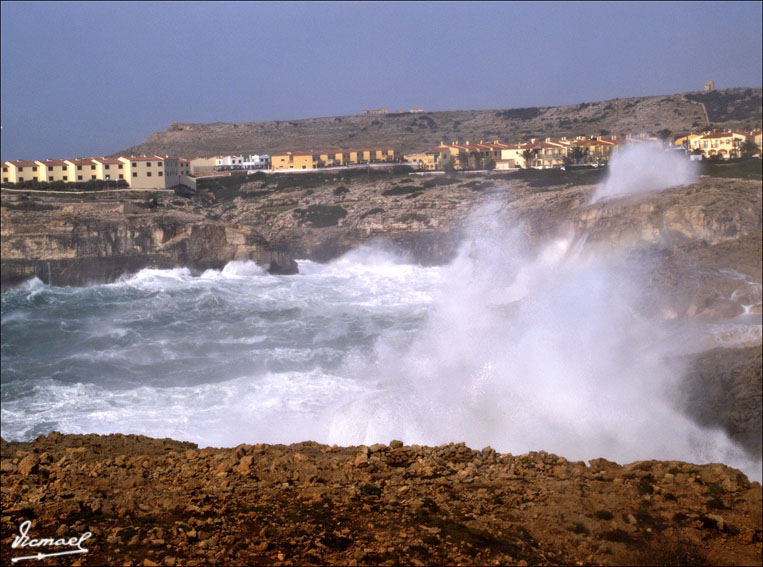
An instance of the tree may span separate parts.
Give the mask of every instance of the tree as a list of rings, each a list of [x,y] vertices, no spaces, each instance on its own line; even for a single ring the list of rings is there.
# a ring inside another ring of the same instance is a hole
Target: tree
[[[739,150],[743,158],[744,157],[751,157],[761,152],[761,148],[755,143],[753,139],[747,137],[739,146]]]
[[[525,168],[528,169],[531,167],[531,163],[537,155],[539,150],[536,148],[531,149],[526,149],[522,151],[521,155],[525,161]]]
[[[572,160],[573,160],[575,164],[580,164],[582,160],[585,161],[588,156],[589,152],[588,148],[584,146],[575,146],[570,152],[570,156]]]

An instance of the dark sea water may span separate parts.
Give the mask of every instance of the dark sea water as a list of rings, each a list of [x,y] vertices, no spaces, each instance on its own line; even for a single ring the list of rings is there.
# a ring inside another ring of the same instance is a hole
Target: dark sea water
[[[681,373],[665,361],[679,350],[675,329],[643,318],[632,308],[639,286],[616,261],[583,256],[572,238],[555,242],[532,257],[511,244],[511,235],[484,226],[464,245],[458,258],[446,267],[422,267],[377,247],[362,247],[325,266],[301,260],[299,276],[271,276],[252,263],[231,262],[225,269],[194,276],[187,270],[145,270],[111,284],[77,288],[49,287],[36,280],[2,294],[2,436],[7,440],[29,440],[54,430],[69,433],[132,433],[194,441],[203,446],[233,446],[240,443],[287,443],[307,440],[348,445],[401,439],[407,443],[432,444],[463,441],[475,449],[489,445],[503,452],[549,451],[573,459],[604,457],[621,462],[649,459],[677,459],[697,462],[724,461],[760,479],[760,462],[747,457],[721,432],[701,428],[677,411],[670,394]]]

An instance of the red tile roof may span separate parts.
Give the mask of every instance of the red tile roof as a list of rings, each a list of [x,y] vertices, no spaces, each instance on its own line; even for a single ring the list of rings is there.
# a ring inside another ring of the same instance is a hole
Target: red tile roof
[[[64,160],[75,165],[93,165],[93,158],[76,158],[74,159],[73,159]]]
[[[99,158],[93,158],[93,161],[104,164],[121,164],[122,162],[117,158],[106,158],[103,157]]]
[[[8,161],[2,162],[7,164],[11,164],[15,166],[33,166],[37,165],[36,162],[32,161],[22,160],[12,160]]]
[[[40,163],[44,165],[49,167],[52,166],[56,166],[67,165],[63,159],[48,159],[44,160],[38,160],[39,162]]]

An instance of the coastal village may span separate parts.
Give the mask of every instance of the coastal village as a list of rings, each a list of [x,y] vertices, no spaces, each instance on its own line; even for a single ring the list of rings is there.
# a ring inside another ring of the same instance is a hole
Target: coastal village
[[[186,157],[163,155],[141,155],[60,159],[3,161],[3,187],[56,188],[64,184],[84,184],[95,181],[99,188],[169,189],[182,185],[196,189],[196,179],[207,177],[241,175],[261,171],[273,173],[390,164],[406,164],[419,171],[495,170],[540,169],[604,166],[614,152],[628,144],[662,143],[667,151],[683,152],[691,159],[728,160],[761,154],[761,129],[751,131],[715,130],[681,136],[672,142],[646,134],[619,136],[585,136],[537,139],[533,138],[523,142],[504,142],[498,139],[487,141],[441,141],[437,146],[418,152],[404,154],[394,147],[381,147],[275,152],[271,154],[200,156]],[[389,112],[385,109],[365,110],[364,115],[383,115]],[[410,109],[411,113],[422,113],[423,109]]]

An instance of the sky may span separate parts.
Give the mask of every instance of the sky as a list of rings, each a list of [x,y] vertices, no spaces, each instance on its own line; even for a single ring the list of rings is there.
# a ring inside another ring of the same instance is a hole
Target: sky
[[[701,90],[707,80],[715,80],[716,88],[761,87],[763,2],[604,2],[502,2],[373,2],[248,3],[242,2],[1,2],[1,159],[36,159],[107,155],[138,143],[175,122],[249,122],[357,114],[368,108],[445,110],[494,109],[556,105]]]

